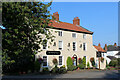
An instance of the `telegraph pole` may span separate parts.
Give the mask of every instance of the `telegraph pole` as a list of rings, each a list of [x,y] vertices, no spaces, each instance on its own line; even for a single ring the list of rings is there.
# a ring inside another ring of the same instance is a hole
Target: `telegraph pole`
[[[100,56],[99,58],[99,71],[100,69]]]

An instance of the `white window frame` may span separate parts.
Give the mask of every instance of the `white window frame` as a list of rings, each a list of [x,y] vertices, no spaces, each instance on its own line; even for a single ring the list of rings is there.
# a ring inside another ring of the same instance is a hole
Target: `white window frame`
[[[86,34],[84,32],[83,37],[83,39],[86,39]]]
[[[75,50],[72,51],[77,51],[77,42],[73,41],[72,46],[73,48],[73,43],[75,43]]]
[[[72,37],[75,38],[77,38],[77,33],[72,33]],[[73,37],[73,34],[75,34],[75,37]]]
[[[43,63],[42,66],[44,67],[48,67],[48,56],[46,56],[47,58],[47,66],[43,66]],[[43,57],[44,57],[44,56],[43,55]]]
[[[63,34],[63,31],[58,31],[58,36],[61,36],[62,38]],[[60,35],[59,34],[60,32]]]
[[[62,55],[62,65],[58,65],[61,66],[63,65],[63,60],[64,62],[63,57]],[[59,55],[59,57],[60,57],[60,56]]]
[[[60,39],[58,42],[58,48],[59,50],[63,50],[63,41],[61,40]],[[59,42],[61,41],[62,43],[62,49],[59,49]]]

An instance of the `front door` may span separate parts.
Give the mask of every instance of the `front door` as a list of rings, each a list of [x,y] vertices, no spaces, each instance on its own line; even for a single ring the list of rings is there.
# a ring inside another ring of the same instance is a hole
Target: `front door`
[[[73,64],[75,66],[77,66],[77,56],[76,55],[72,56],[74,57]]]

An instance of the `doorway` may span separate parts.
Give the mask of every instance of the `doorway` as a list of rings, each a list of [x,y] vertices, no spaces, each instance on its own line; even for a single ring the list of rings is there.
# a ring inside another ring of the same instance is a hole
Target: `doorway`
[[[77,66],[77,57],[74,53],[73,58],[74,58],[73,61],[73,65],[76,66]]]

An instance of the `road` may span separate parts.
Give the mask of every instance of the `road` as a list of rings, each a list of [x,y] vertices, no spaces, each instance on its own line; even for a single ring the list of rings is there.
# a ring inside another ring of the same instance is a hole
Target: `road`
[[[20,78],[18,79],[23,78],[27,78],[25,80],[29,78],[33,79],[34,77],[34,79],[45,78],[109,78],[110,79],[111,78],[113,80],[112,78],[116,78],[115,79],[120,77],[119,71],[117,70],[109,70],[101,71],[95,70],[97,71],[77,71],[69,72],[65,74],[54,74],[40,75],[41,74],[33,75],[29,75],[15,76],[3,76],[3,80],[8,80],[6,79],[10,80],[11,77],[11,80],[13,80],[14,77],[14,79],[17,78],[15,79]]]

